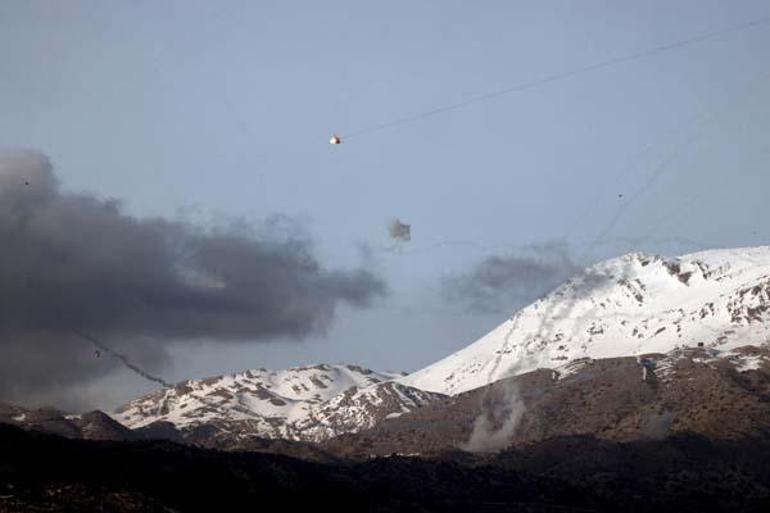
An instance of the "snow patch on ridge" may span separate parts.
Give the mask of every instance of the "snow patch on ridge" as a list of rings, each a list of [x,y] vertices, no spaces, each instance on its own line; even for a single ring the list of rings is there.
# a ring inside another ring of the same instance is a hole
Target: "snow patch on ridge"
[[[511,318],[471,345],[398,381],[420,389],[453,395],[511,376],[542,368],[549,368],[568,373],[581,360],[668,352],[680,347],[702,343],[704,347],[728,351],[739,346],[763,344],[768,340],[767,323],[770,313],[770,247],[764,247],[706,251],[674,258],[633,253],[596,264],[563,284],[541,299],[513,314]]]
[[[246,436],[303,440],[319,440],[345,432],[353,432],[370,427],[390,413],[410,411],[440,397],[439,394],[425,392],[391,381],[402,374],[377,372],[353,365],[323,365],[297,367],[278,371],[255,369],[229,375],[189,380],[134,400],[115,411],[112,417],[130,428],[140,428],[158,421],[170,422],[180,429],[192,428],[205,424],[216,425],[220,431],[236,432]]]

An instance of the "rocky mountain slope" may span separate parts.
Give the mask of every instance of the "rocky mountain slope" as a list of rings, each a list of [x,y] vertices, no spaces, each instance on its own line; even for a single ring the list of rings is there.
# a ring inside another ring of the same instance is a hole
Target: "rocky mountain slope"
[[[257,369],[225,376],[189,380],[132,401],[114,412],[113,417],[130,428],[148,428],[156,422],[170,423],[187,438],[211,442],[218,439],[228,445],[238,444],[237,440],[256,436],[264,438],[313,441],[323,440],[343,433],[366,429],[387,418],[397,416],[442,398],[440,394],[426,392],[392,381],[399,375],[377,372],[351,365],[315,365],[276,371]]]
[[[429,455],[448,450],[496,451],[566,436],[588,436],[617,441],[662,438],[680,433],[694,433],[716,439],[770,438],[770,345],[748,346],[725,351],[708,348],[676,349],[664,354],[575,361],[563,375],[556,371],[541,369],[498,381],[490,385],[465,392],[381,423],[369,430],[328,440],[323,446],[331,452],[352,457],[367,457],[396,453],[410,455]]]
[[[672,258],[635,253],[596,264],[560,286],[543,298],[513,314],[511,318],[471,345],[398,381],[417,388],[452,395],[474,389],[504,378],[521,374],[541,368],[558,370],[563,374],[571,368],[570,362],[583,358],[604,358],[668,352],[678,347],[699,345],[724,351],[740,346],[761,344],[768,340],[767,327],[770,304],[770,246],[763,247],[708,251]]]
[[[29,409],[18,406],[0,403],[0,423],[10,424],[30,430],[39,431],[55,434],[69,438],[81,438],[97,440],[132,440],[137,438],[137,434],[113,419],[102,411],[97,410],[79,415],[71,415],[51,408]]]

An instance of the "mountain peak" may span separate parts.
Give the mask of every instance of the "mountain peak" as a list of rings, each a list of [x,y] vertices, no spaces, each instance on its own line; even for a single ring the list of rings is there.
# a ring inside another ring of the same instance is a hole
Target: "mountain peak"
[[[667,352],[683,345],[699,345],[727,349],[766,342],[765,322],[770,308],[770,245],[761,247],[706,251],[676,257],[631,253],[592,265],[532,304],[518,311],[488,334],[469,346],[398,381],[414,387],[451,395],[482,386],[497,380],[542,368],[565,371],[569,363],[581,358],[603,358]]]
[[[168,422],[180,429],[193,429],[202,425],[220,426],[225,429],[268,438],[305,439],[318,439],[371,426],[376,421],[388,415],[399,414],[427,403],[440,395],[412,389],[408,386],[393,382],[400,374],[378,372],[355,365],[320,364],[309,366],[300,366],[282,370],[252,369],[228,375],[188,380],[131,401],[114,412],[114,417],[126,426],[140,428],[159,422]]]

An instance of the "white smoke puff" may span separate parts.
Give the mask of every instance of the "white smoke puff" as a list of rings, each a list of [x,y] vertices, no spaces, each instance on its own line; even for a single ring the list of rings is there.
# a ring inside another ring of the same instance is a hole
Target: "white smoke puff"
[[[641,428],[641,433],[646,437],[654,439],[660,439],[664,438],[668,435],[675,416],[673,412],[669,411],[665,411],[659,414],[654,414],[649,417]]]
[[[485,396],[482,413],[475,419],[472,431],[467,442],[460,444],[459,449],[471,452],[498,452],[510,446],[514,433],[527,409],[519,393],[518,387],[514,384],[506,384],[507,386],[498,388]]]

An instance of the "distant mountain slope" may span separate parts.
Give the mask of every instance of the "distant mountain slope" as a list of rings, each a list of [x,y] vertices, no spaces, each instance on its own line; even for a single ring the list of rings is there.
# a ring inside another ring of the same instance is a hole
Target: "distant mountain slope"
[[[486,385],[500,379],[542,368],[565,369],[571,361],[581,358],[603,358],[653,353],[665,353],[679,346],[705,346],[724,350],[745,345],[760,344],[768,340],[766,329],[770,304],[770,246],[708,251],[672,258],[635,253],[596,264],[560,286],[543,298],[513,314],[511,318],[471,345],[425,368],[399,380],[403,384],[426,390],[452,395]]]
[[[25,429],[50,433],[70,438],[81,438],[99,440],[132,440],[137,438],[136,434],[101,411],[97,410],[78,415],[72,415],[50,408],[30,409],[8,404],[0,403],[0,422],[17,426]]]
[[[298,367],[277,371],[257,369],[225,376],[189,380],[129,402],[114,412],[114,418],[130,428],[142,428],[158,422],[169,422],[189,437],[209,440],[226,437],[232,446],[233,438],[258,437],[316,441],[340,434],[368,428],[387,417],[399,415],[438,399],[442,395],[421,391],[392,381],[398,374],[380,373],[352,365],[318,365]]]
[[[652,354],[641,357],[622,357],[574,362],[566,375],[542,369],[512,377],[435,402],[423,408],[383,422],[368,430],[346,435],[324,442],[323,447],[332,453],[365,458],[395,453],[427,456],[451,449],[495,450],[541,442],[558,437],[571,436],[590,436],[618,441],[665,437],[683,433],[695,433],[715,439],[770,438],[770,344],[760,346],[747,346],[726,351],[705,348],[677,349],[665,354]],[[475,446],[468,445],[479,419],[486,419],[487,429],[482,430]]]

